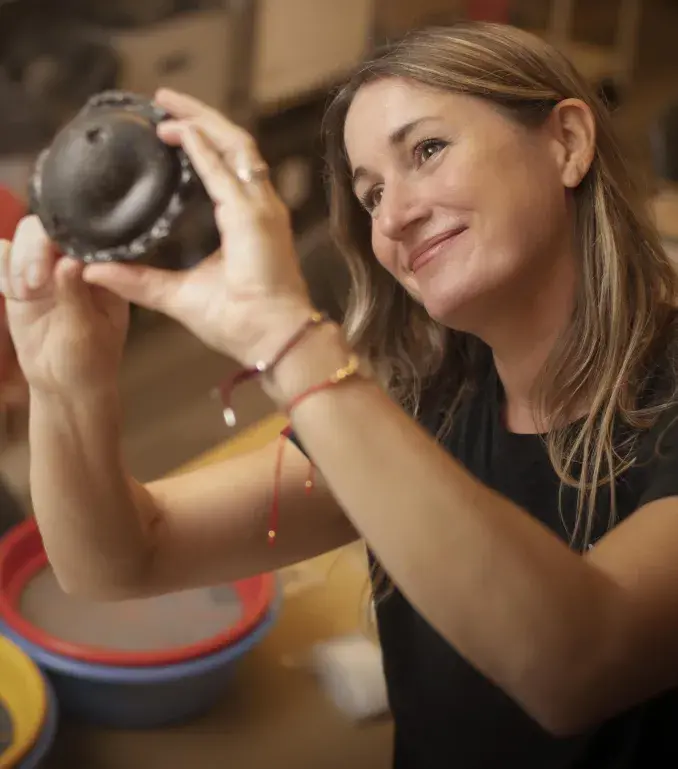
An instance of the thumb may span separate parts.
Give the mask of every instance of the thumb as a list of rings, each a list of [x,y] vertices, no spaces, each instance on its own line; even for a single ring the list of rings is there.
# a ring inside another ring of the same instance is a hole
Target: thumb
[[[143,265],[133,265],[118,263],[87,264],[83,273],[83,278],[86,283],[104,288],[133,304],[168,315],[173,315],[174,301],[183,280],[182,274]]]
[[[54,267],[54,283],[56,299],[83,308],[88,308],[92,305],[88,286],[84,284],[82,277],[84,265],[78,260],[68,257],[62,257]]]

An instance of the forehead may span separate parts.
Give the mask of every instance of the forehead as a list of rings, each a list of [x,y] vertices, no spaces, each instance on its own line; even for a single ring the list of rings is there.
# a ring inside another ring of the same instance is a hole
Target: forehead
[[[368,158],[388,150],[390,137],[404,126],[424,118],[443,121],[448,125],[466,123],[480,119],[493,111],[489,106],[472,97],[442,91],[400,78],[387,78],[366,84],[359,89],[348,111],[344,127],[344,141],[352,167],[362,165]]]
[[[385,139],[404,124],[417,119],[431,111],[440,111],[442,105],[440,103],[447,95],[412,83],[402,79],[388,78],[369,83],[361,87],[356,94],[348,111],[344,127],[344,137],[349,156],[360,146],[360,139],[367,136]]]

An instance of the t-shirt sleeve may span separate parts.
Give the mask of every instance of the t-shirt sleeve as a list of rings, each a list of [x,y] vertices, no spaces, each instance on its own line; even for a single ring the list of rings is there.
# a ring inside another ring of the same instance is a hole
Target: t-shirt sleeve
[[[660,417],[654,427],[649,430],[647,435],[642,442],[639,452],[639,469],[643,474],[642,489],[638,507],[663,498],[674,496],[678,496],[678,407],[673,407]]]

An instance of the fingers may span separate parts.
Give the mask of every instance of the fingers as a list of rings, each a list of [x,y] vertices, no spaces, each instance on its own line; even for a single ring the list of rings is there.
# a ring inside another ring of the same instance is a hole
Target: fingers
[[[192,126],[198,129],[212,144],[220,155],[231,164],[233,168],[262,166],[264,162],[253,138],[247,132],[232,124],[225,118],[218,114],[213,116],[209,115],[201,116],[181,122],[169,121],[160,124],[158,131],[162,139],[166,135],[171,142],[181,138],[181,131],[184,126]]]
[[[52,275],[58,255],[37,217],[31,216],[22,219],[17,228],[13,243],[9,244],[5,241],[0,251],[0,287],[4,295],[10,298],[26,300],[43,296],[52,283]]]
[[[161,88],[156,91],[154,98],[155,102],[175,117],[183,120],[197,117],[212,109],[207,105],[191,96],[166,88]]]
[[[226,118],[223,114],[192,97],[166,89],[162,89],[157,92],[155,99],[158,104],[163,107],[175,118],[182,122],[197,125],[210,139],[221,153],[229,152],[233,149],[256,149],[252,138],[247,131]],[[173,121],[168,121],[159,125],[159,130],[164,131],[172,130],[169,124]]]
[[[10,301],[32,301],[50,298],[83,307],[88,307],[92,304],[88,288],[83,282],[81,276],[84,265],[77,259],[60,257],[54,245],[49,239],[37,217],[31,216],[23,219],[18,225],[13,243],[4,245],[0,252],[0,282],[3,294]]]
[[[244,196],[244,190],[232,172],[212,145],[193,127],[188,127],[185,131],[183,145],[196,171],[202,180],[208,193],[217,206],[230,206],[237,209],[241,207]]]
[[[92,304],[91,296],[87,286],[82,279],[84,264],[78,260],[70,258],[64,258],[59,260],[54,269],[54,280],[56,299],[88,309]]]
[[[218,111],[189,96],[164,89],[160,89],[156,95],[156,101],[173,115],[176,119],[163,122],[158,126],[158,134],[163,140],[175,145],[182,142],[182,128],[187,124],[196,126],[235,170],[243,168],[248,169],[263,166],[264,162],[253,138],[247,131],[235,124]]]
[[[129,265],[117,263],[90,264],[85,267],[82,278],[87,284],[99,286],[132,303],[176,318],[176,298],[184,278],[184,274],[165,271],[144,265]]]

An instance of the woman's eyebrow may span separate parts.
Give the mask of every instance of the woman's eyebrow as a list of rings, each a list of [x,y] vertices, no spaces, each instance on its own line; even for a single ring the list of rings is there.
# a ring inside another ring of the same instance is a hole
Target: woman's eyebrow
[[[403,144],[413,130],[423,123],[435,120],[435,116],[425,116],[409,122],[394,130],[389,136],[388,140],[390,145],[395,147]],[[370,173],[364,166],[358,166],[354,171],[352,177],[352,184],[354,191],[359,181]]]

